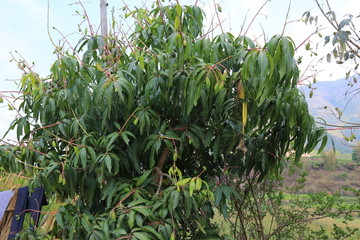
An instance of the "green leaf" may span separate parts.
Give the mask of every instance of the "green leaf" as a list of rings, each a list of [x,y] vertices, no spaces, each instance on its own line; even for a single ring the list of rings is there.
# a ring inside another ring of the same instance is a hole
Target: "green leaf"
[[[143,229],[142,230],[148,231],[148,232],[153,234],[153,236],[154,234],[156,238],[160,240],[164,240],[163,236],[159,234],[156,230],[149,226],[145,226],[141,228]]]
[[[166,208],[161,208],[158,212],[158,214],[161,219],[165,219],[165,217],[166,217],[168,213],[168,209]]]
[[[220,186],[219,186],[215,188],[214,194],[215,202],[215,206],[219,206],[220,202],[222,198],[222,190]]]
[[[111,172],[112,168],[112,160],[110,156],[108,155],[107,154],[104,158],[104,160],[106,164],[108,171]]]
[[[313,92],[314,94],[313,88],[309,93],[309,98],[312,98],[313,96]]]
[[[136,186],[139,187],[140,187],[149,176],[153,171],[154,170],[148,170],[146,171],[145,172],[145,173],[139,177],[136,183]]]
[[[190,198],[192,196],[196,186],[195,180],[196,179],[192,178],[189,185],[189,190]]]
[[[347,42],[349,37],[349,33],[345,31],[340,31],[338,34],[339,40],[343,43]]]
[[[56,214],[55,218],[56,218],[57,223],[60,227],[65,228],[65,227],[62,215],[60,214]]]
[[[338,28],[341,29],[346,26],[350,24],[351,23],[351,19],[350,18],[348,19],[343,19],[339,24]]]
[[[86,168],[87,166],[87,154],[86,149],[84,146],[79,152],[81,163],[83,168]]]
[[[175,209],[178,205],[180,197],[180,192],[176,191],[172,191],[170,196],[169,203],[169,209],[170,211],[174,211]]]
[[[133,207],[132,210],[133,210],[140,213],[141,214],[147,217],[152,215],[152,212],[148,207],[144,206],[136,206],[138,207]]]
[[[135,214],[135,221],[137,226],[142,227],[144,222],[143,216],[139,214]],[[134,207],[137,208],[139,207]],[[134,208],[133,210],[135,210]]]
[[[267,54],[263,52],[260,52],[258,55],[258,59],[257,59],[259,67],[260,67],[260,81],[264,81],[266,78],[268,74],[269,70],[269,60]]]
[[[101,229],[102,229],[105,236],[105,239],[110,239],[110,236],[109,225],[107,221],[103,221],[101,224]]]
[[[141,53],[139,59],[140,68],[143,70],[145,69],[144,59],[144,55],[145,54]]]
[[[331,54],[329,52],[326,57],[328,63],[332,62],[331,61]]]
[[[113,144],[118,137],[119,137],[119,133],[117,132],[115,132],[111,134],[106,137],[107,141],[107,145],[106,147],[107,151],[110,151],[113,146]]]
[[[189,192],[185,190],[183,190],[184,198],[185,210],[186,218],[187,218],[193,213],[191,212],[192,206],[192,198],[190,196]]]
[[[318,150],[318,154],[322,152],[327,143],[328,136],[326,135],[325,135],[322,140],[322,142],[320,148]]]
[[[326,36],[325,38],[324,45],[326,45],[329,41],[330,43],[330,36]]]
[[[150,240],[152,239],[148,233],[144,232],[133,232],[133,236],[140,240]]]
[[[98,240],[105,239],[104,234],[102,230],[97,230],[99,229],[95,230],[94,229],[93,234],[96,238],[94,239],[100,239]]]
[[[218,156],[218,155],[220,148],[219,143],[220,145],[220,137],[218,136],[215,140],[213,147],[213,156],[215,160]]]
[[[121,136],[126,144],[127,145],[129,145],[130,139],[129,140],[128,136],[134,137],[135,139],[135,137],[131,132],[127,131],[123,131],[121,134]]]
[[[143,204],[147,202],[146,199],[141,199],[143,198],[130,202],[127,206],[130,208],[131,208],[135,206]]]
[[[130,229],[133,229],[134,228],[135,220],[135,216],[136,212],[134,211],[130,211],[129,215],[128,216],[128,225]]]
[[[199,221],[195,221],[197,225],[197,226],[203,234],[206,234],[206,232],[204,228],[204,226],[202,226],[202,225]]]

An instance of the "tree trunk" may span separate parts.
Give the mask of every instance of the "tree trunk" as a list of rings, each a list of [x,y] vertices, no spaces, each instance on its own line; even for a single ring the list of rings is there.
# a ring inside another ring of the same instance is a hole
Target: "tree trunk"
[[[100,7],[101,25],[101,36],[106,37],[108,33],[107,16],[107,0],[100,0]]]

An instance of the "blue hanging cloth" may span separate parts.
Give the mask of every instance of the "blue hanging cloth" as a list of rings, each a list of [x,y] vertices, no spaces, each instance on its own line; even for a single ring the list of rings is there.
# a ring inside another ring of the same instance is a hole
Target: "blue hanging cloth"
[[[34,221],[34,226],[37,226],[39,219],[40,213],[42,206],[48,204],[44,192],[44,188],[42,187],[35,188],[33,193],[29,197],[29,191],[28,186],[26,186],[18,189],[18,194],[14,214],[14,218],[13,218],[10,230],[10,234],[8,239],[13,239],[16,235],[16,234],[22,230],[25,214],[29,212]]]

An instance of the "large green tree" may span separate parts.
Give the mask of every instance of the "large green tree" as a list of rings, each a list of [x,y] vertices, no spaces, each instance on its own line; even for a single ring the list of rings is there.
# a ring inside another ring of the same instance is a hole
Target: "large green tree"
[[[82,37],[74,51],[57,50],[58,58],[51,67],[51,74],[46,78],[42,78],[25,66],[20,86],[22,102],[18,108],[24,113],[10,127],[17,130],[20,145],[1,154],[0,165],[9,171],[20,172],[33,177],[32,186],[43,185],[49,199],[56,199],[62,203],[51,235],[69,239],[198,239],[219,235],[211,222],[214,206],[226,215],[226,203],[234,193],[219,176],[227,170],[240,176],[258,174],[261,178],[270,173],[279,173],[286,162],[285,155],[290,149],[294,151],[298,160],[302,153],[311,151],[323,137],[322,131],[315,129],[314,121],[309,113],[305,99],[296,87],[299,71],[294,58],[294,44],[290,38],[278,35],[273,37],[263,46],[258,46],[246,36],[235,37],[227,32],[211,39],[202,33],[203,25],[203,14],[198,6],[157,6],[151,10],[140,9],[127,13],[127,18],[134,18],[136,25],[131,36],[126,39],[114,33],[105,38],[93,35]]]

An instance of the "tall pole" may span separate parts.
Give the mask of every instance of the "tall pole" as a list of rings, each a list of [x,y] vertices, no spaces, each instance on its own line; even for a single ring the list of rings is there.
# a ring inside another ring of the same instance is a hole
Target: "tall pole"
[[[101,36],[106,37],[108,34],[107,15],[107,0],[100,0],[100,8],[101,26]]]

